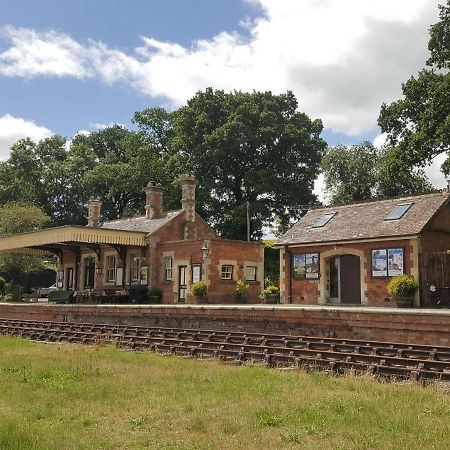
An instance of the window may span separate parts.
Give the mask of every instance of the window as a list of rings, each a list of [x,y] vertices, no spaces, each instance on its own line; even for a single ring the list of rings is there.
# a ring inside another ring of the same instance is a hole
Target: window
[[[232,280],[233,276],[233,266],[231,265],[222,265],[221,274],[221,279],[226,280]]]
[[[169,256],[164,258],[165,276],[165,280],[168,281],[172,281],[173,277],[173,258]]]
[[[93,257],[89,257],[84,259],[84,287],[87,288],[93,288],[94,286],[95,272],[95,258]]]
[[[140,279],[140,257],[138,256],[132,256],[131,261],[131,268],[130,273],[131,277],[131,281],[139,281]]]
[[[246,266],[245,269],[245,280],[248,281],[256,281],[257,279],[257,267],[255,266]]]
[[[200,264],[195,264],[193,265],[192,266],[192,281],[193,283],[197,282],[201,280],[201,276],[202,268]]]
[[[336,212],[332,212],[330,213],[326,213],[321,216],[312,226],[313,228],[317,228],[325,226],[336,214]]]
[[[71,267],[70,267],[66,269],[67,288],[69,290],[73,289],[74,285],[74,269]]]
[[[403,203],[396,205],[392,211],[386,216],[385,220],[396,220],[401,218],[409,209],[412,205],[414,203]]]
[[[116,278],[116,257],[112,255],[110,255],[106,257],[106,281],[109,282],[115,282]]]

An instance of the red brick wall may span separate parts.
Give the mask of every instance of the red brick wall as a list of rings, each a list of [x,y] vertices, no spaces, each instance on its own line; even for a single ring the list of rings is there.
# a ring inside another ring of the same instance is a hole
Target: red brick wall
[[[351,250],[362,251],[364,260],[359,262],[363,263],[364,276],[361,280],[367,305],[372,306],[390,306],[393,302],[387,292],[387,285],[390,278],[373,278],[371,271],[371,253],[372,249],[388,248],[395,248],[400,247],[404,248],[404,270],[406,274],[411,273],[413,268],[417,269],[417,262],[414,261],[413,248],[410,240],[395,240],[390,241],[380,241],[343,244],[309,246],[290,248],[292,255],[304,253],[313,253],[336,252],[337,255],[341,251]],[[307,304],[319,304],[320,290],[324,283],[317,280],[298,280],[292,279],[292,290],[291,295],[292,303]],[[327,270],[321,259],[320,277],[328,277]],[[285,274],[285,292],[289,292],[289,274]],[[285,252],[285,266],[289,271],[289,254]]]
[[[325,308],[305,309],[297,307],[274,307],[230,306],[221,308],[196,305],[191,305],[185,308],[162,306],[67,305],[27,304],[0,304],[0,318],[93,323],[124,324],[134,325],[225,330],[234,330],[297,335],[311,335],[353,339],[358,339],[443,346],[450,346],[450,311],[433,311],[421,312],[412,310],[407,312],[383,309],[367,311],[360,309]]]

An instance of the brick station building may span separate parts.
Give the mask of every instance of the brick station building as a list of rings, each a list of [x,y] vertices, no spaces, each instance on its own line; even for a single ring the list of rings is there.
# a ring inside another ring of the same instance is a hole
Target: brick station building
[[[0,251],[22,253],[50,253],[58,255],[58,271],[57,282],[59,290],[75,290],[80,296],[92,294],[101,295],[114,295],[132,289],[159,287],[163,292],[162,302],[167,304],[191,302],[195,299],[190,292],[193,281],[204,280],[208,282],[208,303],[232,303],[235,297],[236,280],[243,279],[250,285],[248,302],[257,302],[259,293],[263,287],[264,268],[263,243],[220,239],[195,210],[195,197],[196,179],[185,176],[182,182],[182,209],[168,212],[162,210],[163,186],[151,181],[146,188],[145,215],[101,222],[101,200],[92,198],[89,202],[88,226],[66,226],[46,229],[0,239]]]
[[[372,201],[311,209],[287,232],[275,243],[280,250],[280,282],[281,300],[285,303],[314,304],[359,304],[371,306],[392,306],[392,300],[387,292],[387,284],[392,276],[403,274],[412,274],[421,286],[414,300],[414,306],[421,306],[420,290],[429,289],[430,279],[426,280],[419,267],[424,256],[438,251],[448,260],[446,252],[450,247],[450,216],[449,191],[443,191],[430,194]],[[450,282],[450,272],[444,276]]]

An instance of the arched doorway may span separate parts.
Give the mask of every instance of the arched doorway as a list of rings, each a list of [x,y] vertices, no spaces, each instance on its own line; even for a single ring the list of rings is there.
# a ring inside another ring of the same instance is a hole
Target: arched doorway
[[[328,260],[328,286],[329,302],[333,304],[361,304],[361,298],[360,257],[352,254],[343,254],[330,257]]]

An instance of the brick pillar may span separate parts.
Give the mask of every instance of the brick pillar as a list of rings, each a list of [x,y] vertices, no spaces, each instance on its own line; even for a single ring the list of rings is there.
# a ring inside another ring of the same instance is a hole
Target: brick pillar
[[[192,176],[186,176],[181,179],[182,193],[182,197],[181,201],[183,210],[185,214],[184,239],[196,239],[195,214],[195,191],[197,184],[197,180]]]
[[[97,198],[91,197],[88,202],[88,226],[93,227],[98,227],[100,224],[100,220],[101,214],[100,216],[102,202],[101,202],[99,198]]]
[[[150,181],[145,189],[146,195],[146,206],[145,204],[146,217],[151,219],[156,218],[162,217],[162,208],[163,194],[164,188],[158,183],[154,181]]]

